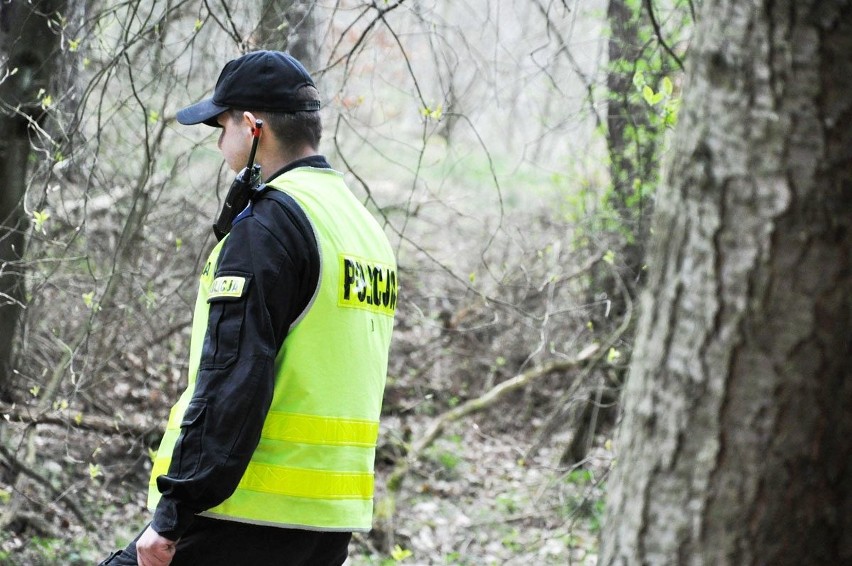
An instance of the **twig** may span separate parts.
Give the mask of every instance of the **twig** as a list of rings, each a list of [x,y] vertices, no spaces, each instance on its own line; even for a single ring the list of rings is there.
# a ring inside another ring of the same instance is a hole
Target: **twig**
[[[536,4],[541,14],[545,19],[546,25],[548,32],[554,34],[559,43],[559,49],[555,54],[564,53],[575,74],[580,78],[586,90],[589,108],[595,120],[596,125],[599,129],[603,127],[603,119],[597,110],[594,93],[595,84],[591,77],[587,76],[571,52],[567,42],[558,29],[550,19],[547,9],[541,0],[536,0]],[[559,89],[554,79],[548,75],[555,88]]]
[[[643,0],[643,2],[649,15],[650,20],[654,29],[657,38],[663,47],[675,61],[680,69],[683,70],[684,66],[682,61],[674,52],[664,40],[659,23],[657,22],[653,7],[651,0]]]
[[[223,2],[222,3],[228,21],[231,25],[231,29],[230,31],[222,20],[221,22],[209,5],[207,0],[203,0],[204,5],[206,8],[209,15],[226,34],[240,46],[244,46],[245,44],[243,38],[241,37],[228,8],[227,4]]]
[[[334,67],[344,60],[346,61],[344,76],[348,76],[348,68],[353,58],[366,39],[372,29],[378,24],[380,20],[384,20],[385,15],[400,7],[407,0],[398,0],[395,4],[384,7],[380,7],[375,1],[361,13],[358,17],[341,35],[339,40],[332,50],[332,56],[345,37],[347,31],[371,9],[376,10],[377,14],[375,18],[368,23],[348,52],[340,56],[335,60],[328,63],[325,68],[321,69],[318,73],[323,73],[329,69]]]

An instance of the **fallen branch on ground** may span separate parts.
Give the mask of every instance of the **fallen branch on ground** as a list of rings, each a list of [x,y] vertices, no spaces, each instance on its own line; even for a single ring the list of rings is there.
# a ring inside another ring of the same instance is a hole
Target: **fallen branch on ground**
[[[585,349],[578,358],[570,360],[557,360],[527,371],[497,385],[481,396],[470,400],[450,410],[438,417],[432,422],[424,435],[414,443],[405,460],[411,462],[416,461],[425,449],[432,445],[448,424],[459,420],[473,413],[481,411],[492,406],[509,393],[522,388],[535,380],[557,372],[565,371],[579,365],[588,359],[599,349],[594,345]]]
[[[128,422],[117,417],[88,416],[80,414],[72,416],[60,411],[40,412],[33,412],[31,407],[21,406],[13,404],[0,403],[0,417],[9,422],[15,422],[27,425],[51,425],[134,438],[147,435],[160,430],[164,424],[159,421]]]

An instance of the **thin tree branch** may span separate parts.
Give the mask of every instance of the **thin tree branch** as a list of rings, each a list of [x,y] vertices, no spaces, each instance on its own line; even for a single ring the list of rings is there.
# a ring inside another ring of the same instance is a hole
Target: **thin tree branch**
[[[559,49],[555,54],[564,53],[572,69],[581,80],[586,90],[589,107],[595,120],[596,126],[600,129],[603,125],[603,119],[597,111],[594,93],[594,84],[592,79],[585,74],[571,52],[567,43],[564,37],[549,18],[548,10],[543,4],[541,0],[536,0],[536,6],[541,14],[545,19],[546,25],[548,32],[554,35],[559,43]],[[558,87],[552,77],[550,77],[552,82],[557,89]]]
[[[225,24],[216,17],[207,0],[204,0],[204,5],[207,9],[209,15],[225,33],[229,35],[234,40],[237,45],[243,46],[244,44],[243,40],[235,26],[228,10],[227,5],[223,2],[229,21],[231,24],[232,29],[230,31]]]
[[[348,74],[348,68],[352,58],[362,45],[371,31],[379,21],[384,19],[385,14],[393,11],[401,6],[406,0],[398,0],[395,4],[385,7],[381,7],[375,2],[369,7],[364,10],[358,17],[341,35],[337,43],[332,50],[332,55],[336,50],[337,46],[341,43],[346,34],[346,32],[372,8],[377,11],[377,16],[369,22],[367,26],[357,39],[349,51],[328,64],[317,73],[323,73],[327,70],[337,65],[345,59],[346,61],[346,70]]]
[[[654,12],[653,5],[651,0],[642,0],[646,8],[656,36],[660,43],[663,47],[675,61],[680,69],[683,70],[684,66],[682,61],[666,42],[663,37],[661,29]]]

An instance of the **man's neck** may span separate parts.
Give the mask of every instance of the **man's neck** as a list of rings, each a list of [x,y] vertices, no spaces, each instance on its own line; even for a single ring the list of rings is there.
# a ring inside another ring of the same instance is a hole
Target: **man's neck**
[[[324,156],[320,154],[315,154],[292,161],[280,169],[273,171],[266,171],[264,177],[264,182],[269,182],[279,176],[299,167],[310,167],[316,169],[331,169],[330,165]]]
[[[294,153],[275,152],[269,155],[258,155],[257,163],[261,165],[262,171],[270,173],[280,170],[289,164],[300,159],[313,156],[318,154],[316,150],[306,147],[303,151]]]

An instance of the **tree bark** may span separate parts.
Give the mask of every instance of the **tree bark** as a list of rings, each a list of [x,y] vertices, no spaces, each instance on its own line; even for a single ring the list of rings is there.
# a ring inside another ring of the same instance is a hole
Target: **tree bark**
[[[259,25],[256,31],[256,41],[259,48],[287,51],[304,65],[309,72],[317,70],[318,64],[319,47],[315,35],[315,18],[314,11],[316,0],[264,0],[261,12],[261,17]]]
[[[639,277],[644,256],[644,244],[647,240],[652,210],[650,195],[641,195],[634,200],[634,184],[648,183],[657,173],[657,147],[662,142],[662,132],[651,133],[649,115],[652,110],[642,99],[634,94],[633,77],[636,71],[635,64],[649,46],[644,45],[640,36],[642,21],[641,12],[632,7],[627,0],[609,0],[607,8],[607,19],[611,32],[608,43],[608,58],[607,89],[609,96],[607,107],[607,146],[609,151],[612,192],[610,200],[624,227],[632,232],[634,237],[620,251],[620,259],[628,270],[627,280],[630,291],[635,291],[634,279]],[[661,69],[647,79],[655,86],[666,70]],[[637,139],[639,131],[645,133],[641,142]],[[628,204],[637,199],[636,205]]]
[[[692,66],[665,186],[658,199],[650,257],[651,270],[628,381],[603,534],[601,564],[755,564],[852,564],[852,129],[852,3],[848,0],[705,0],[688,66]]]
[[[59,35],[51,21],[64,9],[65,0],[13,0],[0,3],[0,134],[0,392],[5,390],[10,380],[16,326],[25,300],[23,269],[24,238],[28,223],[23,207],[28,162],[31,152],[29,136],[31,121],[39,122],[46,113],[41,101],[48,90],[55,66],[59,44]]]
[[[668,44],[685,33],[686,23],[675,30],[672,37],[664,38],[653,13],[653,3],[636,0],[609,0],[607,7],[607,20],[610,30],[608,49],[606,136],[612,190],[606,198],[612,210],[615,231],[623,233],[625,241],[618,251],[618,259],[625,272],[624,280],[630,293],[634,296],[644,278],[643,266],[653,210],[654,190],[658,184],[659,164],[666,128],[665,120],[655,114],[659,111],[645,101],[634,85],[634,77],[640,72],[647,85],[659,91],[663,77],[680,74],[679,60]],[[613,285],[611,281],[604,288],[612,296]]]

